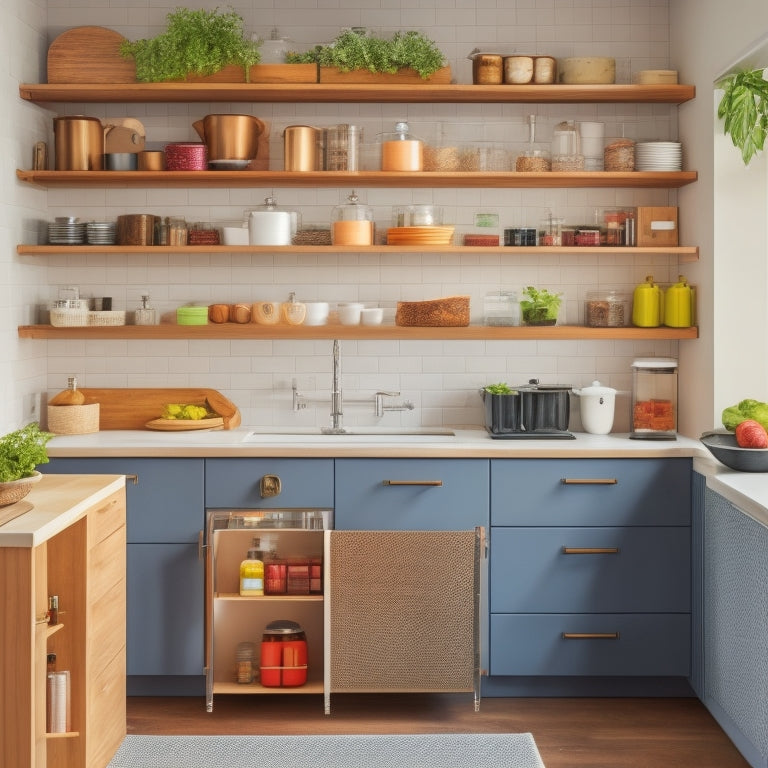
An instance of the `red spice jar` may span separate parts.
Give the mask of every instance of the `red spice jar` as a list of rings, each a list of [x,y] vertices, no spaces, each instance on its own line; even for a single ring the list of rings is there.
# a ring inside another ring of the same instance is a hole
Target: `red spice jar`
[[[261,684],[266,687],[297,687],[305,684],[307,680],[307,646],[305,633],[298,623],[287,620],[276,620],[267,625],[263,634],[260,655],[260,676]]]

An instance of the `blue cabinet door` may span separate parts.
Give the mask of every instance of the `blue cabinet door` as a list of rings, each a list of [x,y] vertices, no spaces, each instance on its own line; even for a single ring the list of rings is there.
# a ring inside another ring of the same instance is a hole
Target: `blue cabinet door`
[[[335,463],[335,485],[336,489],[335,524],[336,529],[359,530],[462,530],[480,526],[487,527],[489,520],[489,461],[481,459],[337,459]]]
[[[63,474],[123,474],[129,477],[126,486],[127,508],[127,666],[128,675],[178,675],[201,676],[203,671],[204,614],[203,564],[198,555],[199,537],[204,525],[204,463],[202,459],[122,458],[53,458],[46,471]],[[141,687],[132,686],[134,693],[142,693]]]

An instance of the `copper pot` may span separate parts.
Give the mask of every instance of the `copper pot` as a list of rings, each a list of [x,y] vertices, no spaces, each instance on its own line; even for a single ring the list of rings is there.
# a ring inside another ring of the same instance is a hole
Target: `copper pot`
[[[208,161],[249,161],[256,158],[258,149],[259,137],[264,132],[266,125],[259,119],[250,115],[226,114],[210,114],[201,120],[194,122],[193,127],[207,147]]]
[[[105,142],[104,128],[99,118],[80,116],[54,117],[55,153],[55,170],[102,170]]]

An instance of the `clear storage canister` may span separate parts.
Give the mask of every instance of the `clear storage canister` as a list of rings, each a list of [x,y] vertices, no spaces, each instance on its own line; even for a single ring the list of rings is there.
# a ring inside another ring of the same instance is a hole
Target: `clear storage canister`
[[[633,377],[632,406],[632,429],[629,438],[640,439],[676,439],[677,419],[677,361],[669,358],[645,358],[636,360],[632,363]]]
[[[407,122],[399,122],[395,125],[394,132],[380,134],[381,160],[381,171],[403,171],[410,172],[423,170],[423,142],[409,133],[409,128]]]
[[[331,227],[332,245],[372,245],[374,241],[374,225],[372,208],[359,202],[357,195],[353,192],[348,198],[348,203],[337,206],[332,210]]]

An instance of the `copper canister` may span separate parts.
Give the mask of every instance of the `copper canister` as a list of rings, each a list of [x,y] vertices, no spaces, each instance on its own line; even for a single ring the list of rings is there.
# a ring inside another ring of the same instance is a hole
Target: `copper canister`
[[[105,147],[104,128],[100,120],[94,117],[74,116],[54,117],[55,151],[55,170],[102,170]]]
[[[318,145],[319,131],[315,127],[303,125],[287,126],[284,132],[284,166],[286,171],[299,171],[304,172],[318,170]]]

